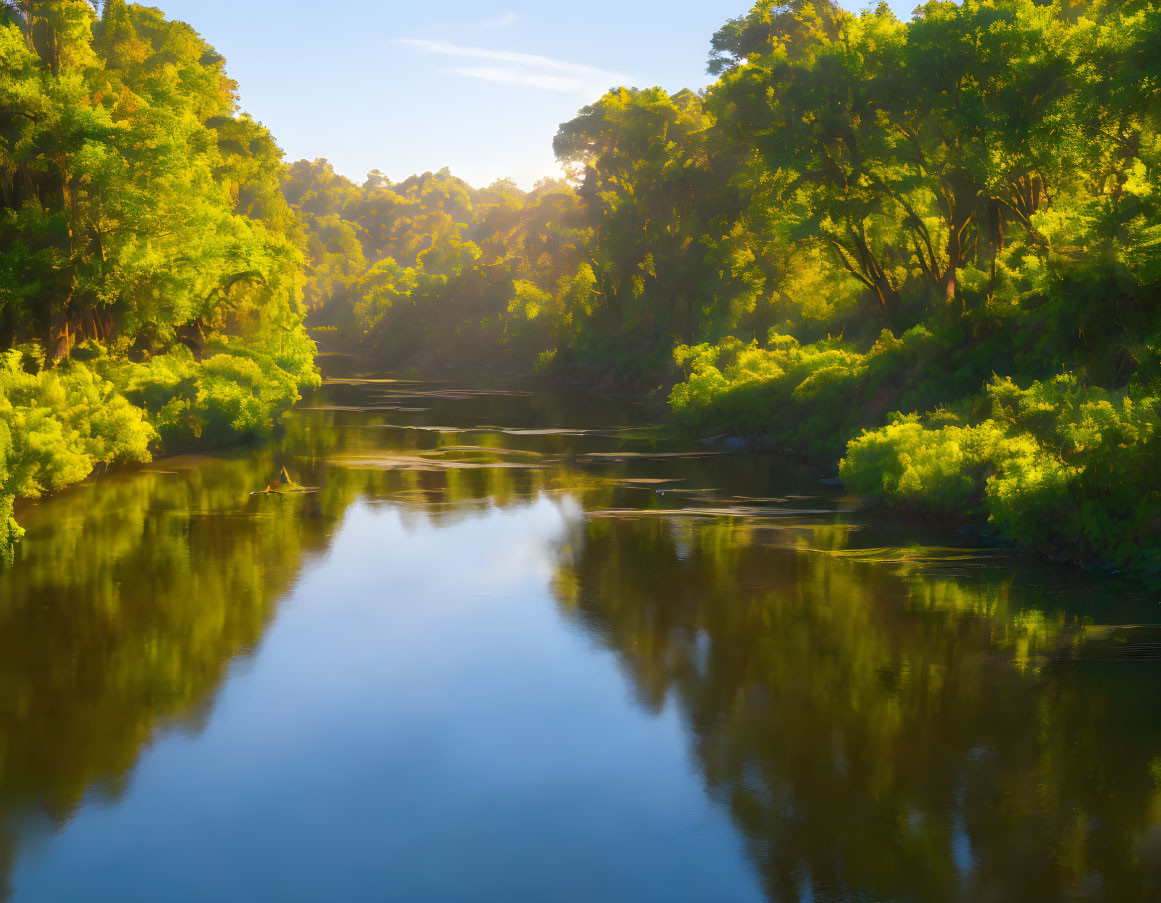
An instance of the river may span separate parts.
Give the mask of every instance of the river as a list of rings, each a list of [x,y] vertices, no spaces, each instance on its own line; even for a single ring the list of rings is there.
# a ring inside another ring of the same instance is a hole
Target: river
[[[28,533],[13,567],[0,574],[0,900],[43,901],[788,901],[1157,901],[1161,896],[1161,615],[1156,598],[1117,578],[1052,566],[977,539],[869,510],[806,466],[669,439],[641,406],[541,393],[473,391],[458,383],[413,383],[374,376],[332,380],[289,415],[279,438],[257,447],[166,460],[85,483],[21,512]],[[294,485],[274,485],[284,467]]]

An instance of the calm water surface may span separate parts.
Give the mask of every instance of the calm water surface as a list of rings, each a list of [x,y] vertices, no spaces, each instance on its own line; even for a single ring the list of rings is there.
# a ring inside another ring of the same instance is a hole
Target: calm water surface
[[[960,535],[883,519],[806,470],[765,455],[685,455],[634,406],[386,381],[333,380],[289,417],[284,436],[261,448],[166,461],[82,486],[22,512],[29,531],[15,567],[0,574],[0,900],[39,901],[954,901],[1161,901],[1161,610],[1156,599],[1113,579],[1050,568]],[[311,492],[254,495],[284,468]]]

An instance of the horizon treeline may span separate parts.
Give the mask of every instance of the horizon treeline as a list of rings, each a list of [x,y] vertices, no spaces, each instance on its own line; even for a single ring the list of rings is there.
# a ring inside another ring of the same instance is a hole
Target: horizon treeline
[[[508,179],[477,190],[445,169],[413,176],[395,185],[375,170],[360,187],[334,171],[327,160],[298,161],[287,168],[283,193],[306,227],[308,280],[305,299],[309,320],[323,346],[367,351],[392,366],[468,371],[490,363],[520,373],[531,373],[543,351],[564,341],[563,322],[579,298],[554,308],[554,295],[562,281],[573,278],[589,237],[577,192],[563,180],[544,180],[528,193]]]
[[[749,436],[761,444],[835,461],[850,487],[895,503],[990,528],[1059,559],[1161,573],[1161,458],[1157,441],[1161,374],[1161,178],[1161,16],[1157,3],[1008,0],[927,3],[902,22],[884,5],[855,15],[826,0],[762,1],[712,36],[709,68],[718,80],[702,92],[617,88],[583,109],[555,135],[554,151],[575,177],[522,192],[506,182],[475,190],[445,171],[392,184],[377,172],[361,187],[335,174],[324,160],[292,166],[285,190],[309,230],[310,322],[400,368],[434,365],[596,381],[636,391],[667,391],[675,414],[693,430]]]

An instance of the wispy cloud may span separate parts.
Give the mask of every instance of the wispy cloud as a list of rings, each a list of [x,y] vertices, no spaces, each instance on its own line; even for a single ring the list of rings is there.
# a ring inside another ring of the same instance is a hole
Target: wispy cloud
[[[440,70],[449,74],[497,84],[515,85],[591,97],[598,96],[610,87],[631,81],[626,75],[595,67],[522,52],[463,46],[444,41],[417,39],[400,39],[400,43],[437,55],[483,60],[505,65],[453,67]]]
[[[593,84],[577,78],[535,72],[513,68],[477,67],[454,67],[439,70],[444,73],[499,84],[517,85],[564,93],[586,95],[592,92]]]
[[[520,20],[520,16],[515,12],[510,11],[492,19],[480,23],[480,27],[487,29],[499,30],[509,28],[517,24]]]

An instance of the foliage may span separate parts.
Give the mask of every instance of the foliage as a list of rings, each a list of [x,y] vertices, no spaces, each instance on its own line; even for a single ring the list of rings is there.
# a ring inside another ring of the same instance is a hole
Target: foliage
[[[994,530],[1060,558],[1160,573],[1155,468],[1161,273],[1157,268],[1160,126],[1156,51],[1161,25],[1157,4],[1035,3],[1030,0],[971,0],[923,5],[910,22],[900,22],[885,8],[852,15],[822,0],[762,4],[718,32],[711,67],[721,74],[705,105],[724,142],[747,148],[761,173],[744,224],[801,262],[807,252],[844,270],[853,290],[828,294],[789,278],[795,267],[767,268],[768,304],[785,318],[764,346],[745,334],[675,350],[688,376],[671,391],[672,408],[693,428],[756,435],[780,445],[835,457],[847,445],[842,474],[857,490],[940,514],[987,518]],[[847,341],[821,338],[820,328]]]
[[[1084,386],[1074,374],[1064,374],[1021,391],[1011,380],[997,378],[988,386],[983,407],[990,415],[973,425],[938,425],[910,415],[851,441],[841,472],[854,489],[881,495],[892,502],[950,514],[981,513],[1003,534],[1025,544],[1041,547],[1066,560],[1084,560],[1093,554],[1111,563],[1161,576],[1161,522],[1156,502],[1161,485],[1156,466],[1161,438],[1161,397],[1136,390],[1110,392]]]
[[[792,336],[772,330],[764,344],[727,339],[717,345],[681,346],[674,352],[677,363],[685,366],[691,375],[673,388],[669,402],[675,413],[693,429],[736,431],[770,444],[826,455],[840,449],[847,431],[883,412],[883,406],[907,381],[908,374],[928,365],[939,349],[933,334],[923,327],[915,327],[899,339],[886,329],[866,353],[860,353],[853,344],[832,337],[804,345]],[[919,395],[936,387],[921,386]]]
[[[79,363],[32,375],[23,370],[23,354],[19,349],[6,352],[0,365],[0,394],[4,399],[3,410],[14,452],[8,463],[8,484],[19,497],[35,498],[86,478],[96,465],[120,461],[150,461],[149,446],[154,434],[139,410],[128,403],[114,385]]]
[[[269,435],[277,415],[299,399],[299,387],[319,384],[311,350],[303,342],[289,343],[290,353],[275,353],[272,349],[219,340],[208,344],[202,361],[197,361],[186,346],[178,345],[167,354],[155,356],[140,364],[121,359],[104,361],[105,369],[117,382],[128,399],[146,411],[168,450],[190,445],[196,440],[220,443],[242,438],[257,438]]]
[[[585,238],[576,193],[563,183],[546,181],[527,194],[505,180],[479,191],[445,171],[414,176],[394,185],[376,171],[360,187],[337,174],[325,160],[296,162],[286,173],[282,190],[307,228],[307,301],[313,326],[333,329],[340,344],[378,353],[393,366],[464,369],[497,364],[526,373],[546,348],[560,343],[569,323],[566,304],[545,301],[567,290]]]
[[[95,4],[66,0],[8,3],[0,23],[0,349],[9,348],[0,371],[0,526],[0,549],[17,533],[11,522],[11,499],[37,496],[85,478],[97,466],[144,459],[164,445],[204,435],[221,440],[269,432],[274,414],[297,399],[298,387],[316,382],[312,345],[302,326],[302,229],[281,191],[282,155],[267,130],[237,111],[236,85],[225,74],[224,61],[188,24],[166,20],[159,10],[118,0]]]
[[[139,409],[132,406],[109,381],[78,362],[36,374],[25,372],[25,350],[15,349],[0,354],[0,556],[10,557],[12,543],[23,535],[12,514],[15,498],[35,498],[86,478],[98,466],[120,461],[150,461],[149,447],[156,434]]]
[[[502,181],[480,192],[441,170],[394,184],[376,172],[360,187],[334,174],[325,161],[294,164],[283,189],[307,226],[312,318],[393,366],[550,373],[652,392],[671,384],[670,405],[691,431],[740,434],[782,448],[839,458],[846,447],[853,481],[883,498],[940,512],[985,515],[1003,533],[1062,557],[1153,567],[1156,553],[1133,536],[1153,523],[1129,504],[1155,490],[1141,462],[1151,454],[1150,399],[1157,396],[1161,225],[1161,7],[1153,0],[1120,4],[1067,0],[931,0],[902,22],[883,4],[855,15],[826,0],[761,0],[712,36],[709,70],[718,80],[703,93],[617,87],[559,127],[553,146],[570,179],[525,193]],[[1015,425],[1036,404],[1058,406],[1057,438]],[[1003,399],[1009,414],[988,419],[980,413]],[[1089,436],[1066,454],[1064,435]]]
[[[14,513],[15,494],[10,490],[11,482],[11,468],[13,453],[11,431],[6,418],[0,418],[0,563],[7,563],[11,559],[13,544],[22,537],[23,531],[15,520]],[[7,403],[3,410],[7,414]]]

